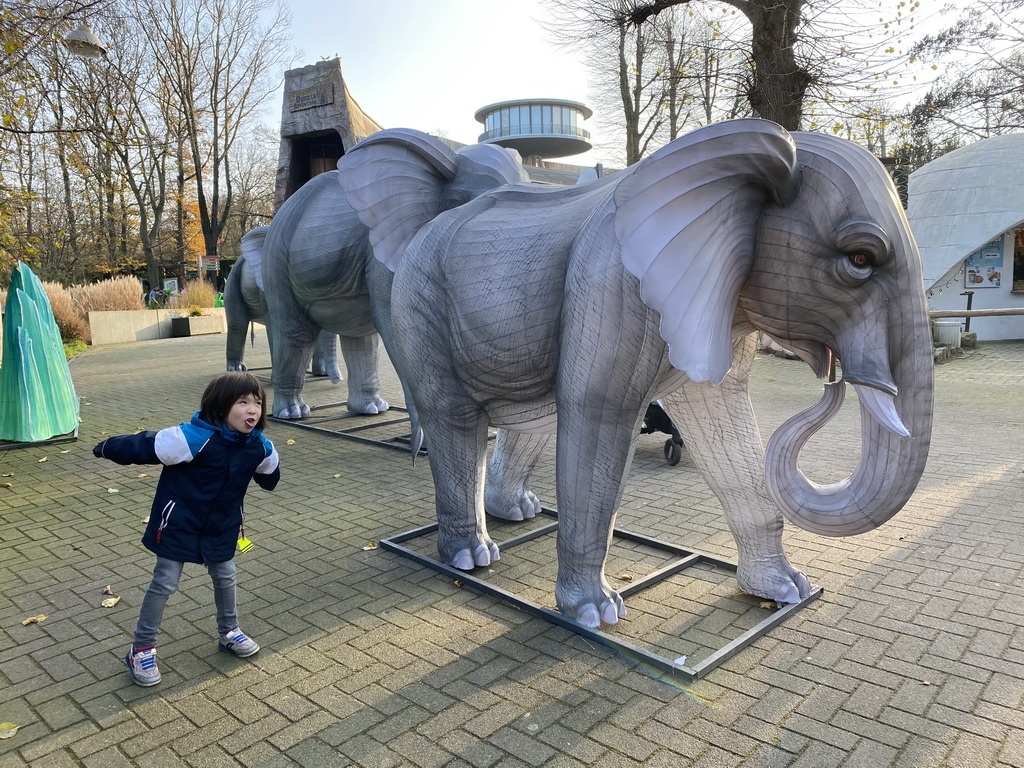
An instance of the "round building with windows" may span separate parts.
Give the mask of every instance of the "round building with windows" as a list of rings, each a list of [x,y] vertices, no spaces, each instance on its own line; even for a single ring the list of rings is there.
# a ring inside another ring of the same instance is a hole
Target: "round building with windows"
[[[523,99],[495,103],[481,108],[475,114],[476,120],[484,124],[486,130],[478,138],[479,143],[491,143],[517,150],[528,164],[534,158],[560,158],[584,153],[591,149],[590,134],[582,125],[583,121],[591,117],[593,111],[580,102],[557,99]]]

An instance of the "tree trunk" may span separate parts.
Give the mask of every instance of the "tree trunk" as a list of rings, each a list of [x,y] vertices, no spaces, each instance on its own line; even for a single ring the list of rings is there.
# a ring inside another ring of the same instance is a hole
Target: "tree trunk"
[[[752,26],[752,40],[751,57],[754,71],[747,96],[754,113],[759,117],[774,121],[788,130],[800,130],[805,92],[812,80],[810,73],[798,65],[794,51],[804,0],[722,0],[744,14]],[[639,26],[662,11],[676,5],[686,5],[693,0],[651,0],[637,3],[622,15],[621,21]]]

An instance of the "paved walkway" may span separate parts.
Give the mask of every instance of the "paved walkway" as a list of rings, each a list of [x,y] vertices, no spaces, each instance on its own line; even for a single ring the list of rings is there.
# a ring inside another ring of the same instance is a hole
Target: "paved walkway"
[[[758,766],[816,768],[1024,766],[1024,449],[1024,343],[989,344],[937,368],[937,419],[932,454],[923,483],[904,511],[874,534],[837,541],[788,530],[785,545],[792,561],[826,590],[823,598],[689,687],[660,680],[642,665],[380,549],[363,549],[370,542],[432,521],[432,490],[426,461],[411,466],[408,454],[276,424],[267,432],[282,454],[284,478],[274,495],[252,488],[247,508],[254,549],[238,558],[243,628],[263,644],[261,653],[243,661],[217,652],[210,585],[203,568],[191,567],[168,607],[159,646],[163,683],[147,690],[131,684],[122,662],[153,561],[139,543],[158,468],[122,467],[92,458],[91,449],[103,436],[171,425],[190,416],[208,379],[223,369],[223,335],[95,348],[72,361],[72,373],[83,402],[80,441],[0,452],[0,548],[0,721],[19,725],[16,735],[0,741],[0,767],[341,766]],[[665,435],[644,435],[618,524],[729,559],[735,552],[717,503],[686,456],[673,468],[661,457]],[[632,599],[618,633],[652,641],[666,652],[699,655],[761,608],[744,603],[727,575],[711,573],[699,579],[679,577],[652,597]],[[760,355],[754,366],[752,390],[764,433],[817,398],[820,389],[802,364]],[[836,478],[857,459],[857,410],[848,407],[804,457],[807,473],[822,482]],[[533,567],[511,556],[500,561],[536,600],[552,604],[550,556],[532,549]],[[632,550],[608,568],[615,578],[642,567],[650,555]],[[306,388],[314,404],[344,400],[344,390],[319,381]],[[547,504],[554,501],[550,455],[539,468],[534,488]],[[265,340],[259,336],[250,363],[267,365]],[[106,585],[122,600],[113,608],[101,607]],[[402,402],[393,378],[387,376],[384,395]],[[21,624],[38,613],[49,617],[40,624]]]

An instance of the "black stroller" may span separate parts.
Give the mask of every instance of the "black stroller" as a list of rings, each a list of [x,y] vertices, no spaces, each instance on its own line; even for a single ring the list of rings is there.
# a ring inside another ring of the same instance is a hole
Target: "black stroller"
[[[647,434],[661,432],[671,436],[664,444],[664,454],[666,461],[672,467],[679,463],[683,446],[683,441],[676,427],[663,408],[661,400],[649,403],[641,427],[640,434]]]

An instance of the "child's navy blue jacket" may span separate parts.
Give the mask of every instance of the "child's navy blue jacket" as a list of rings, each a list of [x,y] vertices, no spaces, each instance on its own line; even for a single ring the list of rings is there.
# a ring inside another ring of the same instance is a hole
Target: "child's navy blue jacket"
[[[267,491],[275,488],[280,477],[278,453],[258,429],[247,435],[206,423],[196,413],[190,422],[156,432],[149,431],[109,438],[92,449],[95,455],[123,464],[164,464],[143,541],[145,547],[160,556],[177,561],[211,564],[233,559],[243,518],[243,499],[251,478]]]

